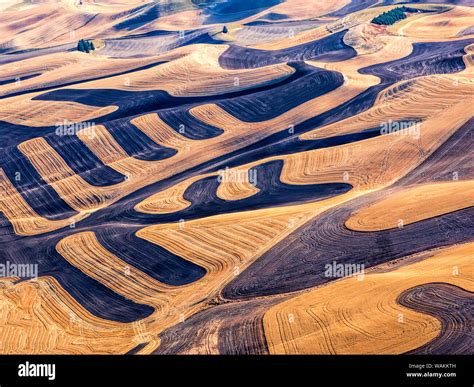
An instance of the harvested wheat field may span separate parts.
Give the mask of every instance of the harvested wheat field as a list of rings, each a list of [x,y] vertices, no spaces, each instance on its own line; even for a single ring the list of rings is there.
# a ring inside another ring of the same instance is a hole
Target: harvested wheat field
[[[471,318],[474,296],[474,9],[469,1],[382,1],[343,0],[167,1],[129,0],[7,0],[0,3],[0,354],[473,354]]]

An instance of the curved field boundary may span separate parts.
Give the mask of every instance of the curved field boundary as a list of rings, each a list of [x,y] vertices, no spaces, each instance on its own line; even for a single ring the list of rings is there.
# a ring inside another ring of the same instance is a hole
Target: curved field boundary
[[[409,309],[397,303],[399,297],[406,289],[432,282],[446,282],[470,291],[474,289],[472,278],[469,274],[472,270],[472,261],[470,256],[473,246],[472,242],[461,246],[449,247],[434,253],[421,261],[386,272],[366,273],[362,281],[354,277],[335,282],[322,288],[312,290],[273,307],[265,314],[264,321],[265,333],[271,353],[300,354],[359,354],[363,353],[392,354],[403,353],[427,343],[439,335],[442,325],[436,318],[428,316],[424,311]],[[459,275],[455,274],[454,268],[459,269]]]
[[[276,51],[268,51],[236,46],[233,45],[219,57],[219,62],[222,67],[226,69],[242,69],[263,67],[274,64],[294,61],[315,60],[331,62],[342,61],[352,58],[356,55],[356,51],[351,47],[345,44],[343,40],[346,30],[315,41]]]

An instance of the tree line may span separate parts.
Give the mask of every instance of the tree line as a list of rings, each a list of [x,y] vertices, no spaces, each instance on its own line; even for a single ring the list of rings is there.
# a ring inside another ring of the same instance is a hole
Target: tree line
[[[418,9],[406,7],[407,6],[401,6],[403,7],[398,7],[391,10],[383,13],[371,20],[371,22],[378,25],[391,25],[397,22],[397,21],[405,19],[407,17],[406,14],[408,12],[413,13],[418,12]]]

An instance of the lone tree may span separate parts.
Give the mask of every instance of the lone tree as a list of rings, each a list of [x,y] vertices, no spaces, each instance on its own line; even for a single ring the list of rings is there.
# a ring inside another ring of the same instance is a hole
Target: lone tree
[[[406,7],[407,6],[402,6],[383,13],[374,18],[371,22],[378,25],[391,25],[395,23],[400,20],[406,19],[406,13],[415,13],[419,11],[418,9]]]
[[[227,26],[224,25],[222,32],[222,33],[227,34],[228,33],[228,29]]]
[[[95,50],[95,47],[92,41],[88,41],[83,39],[79,40],[79,41],[77,45],[77,49],[78,51],[88,53]]]

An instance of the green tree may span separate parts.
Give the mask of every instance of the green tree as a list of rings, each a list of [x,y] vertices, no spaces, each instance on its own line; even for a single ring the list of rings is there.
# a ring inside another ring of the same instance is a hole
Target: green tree
[[[84,42],[81,38],[81,41],[80,39],[77,46],[77,50],[81,52],[85,52],[85,47]]]
[[[81,52],[88,53],[95,50],[95,47],[92,41],[88,41],[83,39],[80,39],[77,45],[77,50]]]

